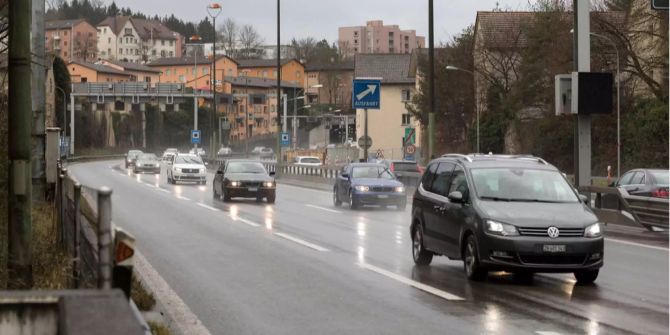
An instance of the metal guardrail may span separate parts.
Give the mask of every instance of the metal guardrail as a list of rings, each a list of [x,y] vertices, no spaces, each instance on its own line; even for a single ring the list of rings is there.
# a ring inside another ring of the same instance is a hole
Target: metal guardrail
[[[72,281],[71,286],[75,288],[96,288],[100,289],[121,288],[129,297],[130,289],[130,281],[128,261],[134,253],[134,239],[129,243],[125,241],[122,245],[114,237],[119,236],[126,238],[130,235],[117,228],[114,228],[111,219],[111,189],[105,187],[95,188],[83,185],[67,172],[69,171],[59,163],[59,175],[55,199],[57,209],[59,238],[63,247],[72,258]],[[118,266],[118,261],[125,261],[126,265]]]
[[[595,194],[595,199],[592,208],[601,221],[612,223],[628,225],[638,225],[652,231],[669,229],[669,211],[670,201],[666,199],[630,195],[625,189],[612,187],[584,186],[579,189],[583,192],[589,192]]]

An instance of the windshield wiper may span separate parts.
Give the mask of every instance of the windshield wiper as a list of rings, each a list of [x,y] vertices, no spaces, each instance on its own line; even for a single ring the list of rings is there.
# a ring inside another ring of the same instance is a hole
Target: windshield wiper
[[[382,174],[388,171],[390,172],[388,168],[385,168],[385,169],[378,173],[377,179],[378,178],[380,178]]]
[[[485,200],[501,201],[505,201],[509,202],[514,200],[508,198],[504,198],[492,196],[481,196],[480,199]]]
[[[509,201],[516,202],[530,202],[547,203],[563,203],[560,201],[547,200],[535,199],[509,199]]]

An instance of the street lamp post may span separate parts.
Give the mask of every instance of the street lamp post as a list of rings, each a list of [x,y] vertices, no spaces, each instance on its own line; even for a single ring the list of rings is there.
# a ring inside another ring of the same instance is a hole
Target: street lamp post
[[[476,119],[476,152],[480,154],[480,117],[479,108],[476,107],[476,103],[475,101]],[[449,65],[444,68],[447,70],[456,71],[460,71],[472,74],[473,78],[476,74],[472,71],[454,66]],[[473,79],[474,82],[474,78]]]
[[[213,98],[213,109],[210,115],[210,128],[213,128],[214,120],[214,116],[217,112],[217,104],[216,89],[217,91],[216,83],[217,85],[216,78],[216,17],[221,13],[222,9],[220,4],[216,3],[213,3],[207,6],[207,11],[213,22],[214,37],[213,42],[213,60],[212,58],[213,66],[213,92],[212,90]],[[213,144],[215,136],[211,133],[211,143]],[[214,154],[213,153],[213,146],[210,150],[210,155]]]
[[[610,38],[606,36],[592,32],[590,35],[600,38],[606,41],[613,46],[616,54],[616,82],[617,114],[617,178],[621,177],[620,176],[621,162],[621,153],[620,130],[620,56],[618,48],[615,42]]]

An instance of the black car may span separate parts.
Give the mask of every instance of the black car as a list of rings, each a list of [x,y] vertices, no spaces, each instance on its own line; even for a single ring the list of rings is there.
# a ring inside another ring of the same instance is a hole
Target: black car
[[[218,167],[213,183],[213,197],[216,199],[223,199],[224,203],[236,197],[247,198],[255,198],[259,201],[266,199],[268,203],[274,203],[276,198],[276,182],[274,178],[274,172],[268,173],[264,166],[259,161],[243,160],[227,160]]]
[[[472,280],[483,280],[489,271],[508,271],[529,277],[536,272],[573,272],[579,284],[585,284],[595,281],[603,264],[603,239],[600,222],[584,201],[585,197],[579,195],[560,172],[553,166],[538,158],[529,156],[480,155],[462,155],[452,154],[430,161],[413,199],[410,231],[412,239],[412,252],[415,263],[419,265],[429,265],[434,255],[444,255],[451,259],[462,259],[467,277]]]
[[[126,156],[125,163],[125,168],[128,169],[129,167],[133,167],[136,161],[138,156],[142,154],[143,152],[139,150],[129,150],[127,154],[124,156]]]
[[[151,153],[143,153],[138,155],[135,162],[133,166],[133,173],[147,172],[151,172],[156,174],[160,174],[161,169],[160,164],[160,160],[155,154]]]
[[[395,206],[400,210],[404,210],[406,206],[407,198],[404,185],[382,164],[368,163],[353,163],[344,167],[336,180],[333,191],[333,200],[335,206],[339,206],[344,202],[348,202],[351,209],[356,209],[362,206],[369,205]]]

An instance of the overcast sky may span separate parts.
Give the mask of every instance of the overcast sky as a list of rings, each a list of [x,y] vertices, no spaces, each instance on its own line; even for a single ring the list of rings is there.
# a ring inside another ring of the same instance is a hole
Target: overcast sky
[[[402,29],[415,29],[419,35],[427,36],[428,24],[427,16],[428,0],[283,0],[281,11],[282,43],[288,42],[293,37],[313,37],[319,39],[325,38],[331,43],[337,40],[337,28],[341,26],[351,26],[364,25],[367,20],[381,19],[387,24],[397,24]],[[526,8],[529,0],[435,0],[435,43],[447,40],[475,21],[477,10],[490,10],[496,7],[497,2],[502,9],[522,10]],[[217,19],[217,23],[230,16],[240,23],[254,25],[268,44],[274,44],[276,40],[276,0],[217,0],[224,7],[221,14]],[[141,11],[146,14],[163,16],[172,14],[184,20],[199,22],[206,14],[205,7],[214,0],[116,0],[117,5]]]

